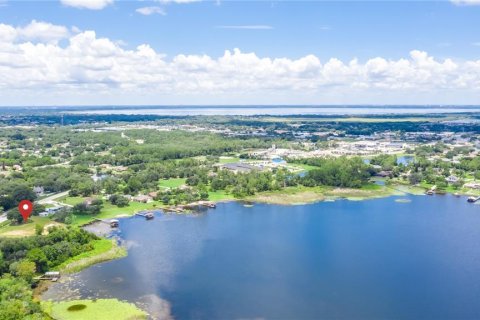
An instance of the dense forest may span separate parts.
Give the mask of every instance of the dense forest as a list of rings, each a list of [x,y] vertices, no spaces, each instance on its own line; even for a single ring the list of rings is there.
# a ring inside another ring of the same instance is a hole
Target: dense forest
[[[0,319],[10,320],[37,319],[46,319],[38,303],[33,300],[32,288],[36,286],[38,282],[33,278],[37,274],[41,274],[58,266],[70,258],[82,253],[93,249],[92,241],[98,239],[96,236],[78,228],[62,228],[52,227],[47,235],[37,235],[32,237],[12,239],[0,238]]]

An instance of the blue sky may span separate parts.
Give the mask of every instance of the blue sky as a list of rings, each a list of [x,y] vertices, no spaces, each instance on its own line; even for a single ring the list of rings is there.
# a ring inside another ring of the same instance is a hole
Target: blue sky
[[[106,38],[123,50],[135,50],[140,44],[146,44],[168,63],[179,55],[207,56],[218,60],[226,51],[238,48],[243,53],[253,53],[260,59],[288,58],[292,62],[312,54],[319,60],[323,68],[329,59],[337,59],[347,65],[353,59],[358,59],[358,63],[365,64],[371,59],[379,57],[388,62],[410,59],[412,50],[425,52],[439,63],[449,58],[459,66],[455,80],[465,81],[461,73],[469,67],[463,63],[480,61],[480,6],[477,0],[464,0],[471,3],[456,3],[449,1],[224,1],[199,1],[180,3],[174,0],[138,1],[89,0],[108,3],[102,8],[93,10],[78,5],[82,0],[64,0],[39,2],[19,1],[2,1],[0,8],[0,23],[16,28],[22,28],[35,21],[68,28],[70,35],[57,40],[56,45],[60,48],[68,47],[71,36],[89,30],[95,31],[96,38]],[[289,82],[284,85],[282,90],[290,90],[296,96],[304,96],[302,90],[306,90],[311,99],[301,99],[307,103],[335,103],[335,94],[349,93],[348,89],[338,91],[337,81],[326,83],[322,80],[318,87],[305,89]],[[478,79],[470,79],[461,86],[450,86],[452,91],[444,92],[447,103],[476,103],[477,88],[464,88],[478,83]],[[165,101],[169,103],[215,103],[215,97],[199,97],[180,100],[174,97],[181,92],[180,88],[171,87],[170,95],[164,90],[161,94],[162,99],[155,99],[155,88],[147,92],[154,97],[142,102],[156,104]],[[379,97],[372,88],[386,89],[379,85],[373,85],[369,82],[359,96],[359,103],[376,101]],[[433,96],[435,92],[446,90],[437,86],[417,92],[418,100],[404,103],[429,103],[428,94],[432,94],[431,103],[440,103]],[[387,103],[403,96],[408,85],[401,84],[390,91],[378,103]],[[222,89],[218,103],[227,103],[229,97],[243,96],[241,92],[249,89],[236,90],[231,88]],[[243,103],[267,102],[262,96],[276,88],[259,88],[257,93]],[[155,8],[156,13],[145,15],[138,12],[139,8]],[[56,84],[48,88],[33,89],[26,96],[33,95],[40,90],[56,90]],[[15,45],[27,41],[38,44],[36,39],[29,39],[16,37]],[[116,102],[111,100],[87,98],[88,103]],[[357,81],[363,72],[355,71],[358,75],[344,81]],[[8,101],[16,105],[22,102],[8,95]],[[45,103],[62,103],[60,95],[56,101],[46,99]],[[81,95],[81,88],[68,88]],[[453,81],[452,76],[448,74],[445,81]],[[271,103],[280,103],[281,95]],[[356,91],[365,84],[354,85]],[[320,99],[327,92],[329,99]],[[337,88],[327,91],[328,87],[333,85]],[[346,82],[343,86],[352,87],[351,83]],[[131,98],[139,94],[132,91]],[[338,98],[338,103],[348,102]],[[67,5],[73,1],[75,6]],[[112,75],[109,80],[116,81]]]
[[[259,55],[296,58],[312,53],[323,59],[334,57],[349,59],[356,57],[363,59],[379,56],[396,59],[404,56],[412,49],[424,50],[437,57],[476,58],[480,57],[480,6],[457,6],[448,1],[273,1],[224,1],[219,4],[213,1],[166,5],[145,1],[118,1],[102,10],[81,10],[63,5],[56,1],[45,1],[38,4],[27,1],[9,2],[0,11],[0,22],[16,25],[26,24],[35,19],[61,25],[74,25],[83,30],[96,30],[99,36],[125,41],[131,47],[147,42],[157,51],[171,55],[183,53],[196,54],[221,55],[225,49],[240,48],[244,51],[254,51]],[[164,8],[166,15],[153,14],[146,16],[136,13],[136,9],[148,6],[159,6]],[[272,29],[222,29],[221,26],[268,26]]]

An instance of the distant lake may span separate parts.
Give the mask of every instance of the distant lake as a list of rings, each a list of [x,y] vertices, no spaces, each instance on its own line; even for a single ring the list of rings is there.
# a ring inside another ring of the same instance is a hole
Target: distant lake
[[[77,108],[69,113],[94,114],[114,114],[137,115],[189,116],[190,115],[291,115],[368,115],[407,114],[423,114],[446,113],[480,112],[480,107],[476,107],[472,106],[468,107],[440,107],[418,106],[407,106],[403,107],[397,106],[354,106],[340,107],[330,106],[308,107],[295,107],[281,106],[277,107],[265,106],[207,106],[145,107],[137,106],[139,107],[107,107],[103,108],[99,107],[89,107],[85,110]]]
[[[54,284],[44,298],[69,297],[64,288],[72,289],[72,296],[91,297],[116,297],[139,303],[147,297],[157,297],[153,310],[169,310],[176,319],[480,319],[480,206],[467,203],[466,197],[447,196],[393,197],[363,201],[336,201],[297,206],[283,206],[260,204],[248,207],[236,202],[219,204],[217,208],[200,215],[158,215],[151,222],[139,217],[121,219],[119,236],[129,245],[129,257],[94,266],[76,275],[69,284]]]

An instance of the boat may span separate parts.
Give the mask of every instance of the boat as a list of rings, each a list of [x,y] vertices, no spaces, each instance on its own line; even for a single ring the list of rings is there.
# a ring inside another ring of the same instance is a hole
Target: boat
[[[467,200],[467,202],[473,203],[479,200],[480,198],[480,197],[478,197],[470,196]]]

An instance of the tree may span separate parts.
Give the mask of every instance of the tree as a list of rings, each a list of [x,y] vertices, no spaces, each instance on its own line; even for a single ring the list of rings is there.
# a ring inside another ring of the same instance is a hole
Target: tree
[[[35,263],[37,273],[38,272],[46,272],[48,269],[48,260],[43,250],[39,248],[34,248],[30,250],[29,250],[27,254],[27,259]]]
[[[33,202],[36,199],[36,195],[31,188],[26,185],[23,184],[19,184],[14,187],[11,193],[15,205],[17,205],[23,200],[28,200]]]
[[[23,221],[23,217],[22,216],[18,210],[18,208],[12,208],[7,214],[7,219],[8,219],[15,223],[20,223]]]
[[[408,176],[409,182],[411,185],[415,185],[419,184],[422,180],[422,175],[419,173],[413,173]]]
[[[22,320],[26,319],[33,320],[37,320],[46,319],[41,309],[39,304],[33,301],[33,295],[29,285],[24,279],[19,278],[15,278],[8,274],[1,277],[0,280],[0,319],[17,320]]]
[[[20,260],[22,261],[12,263],[10,266],[10,272],[14,275],[23,279],[30,283],[31,282],[36,271],[36,267],[35,263],[26,259]]]
[[[43,226],[39,224],[35,224],[35,234],[37,235],[41,235],[43,231]]]
[[[125,207],[129,205],[129,201],[128,198],[125,197],[120,195],[115,194],[111,196],[110,196],[109,200],[113,205],[117,205],[119,207]]]

